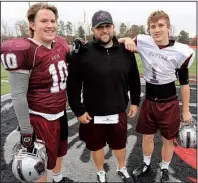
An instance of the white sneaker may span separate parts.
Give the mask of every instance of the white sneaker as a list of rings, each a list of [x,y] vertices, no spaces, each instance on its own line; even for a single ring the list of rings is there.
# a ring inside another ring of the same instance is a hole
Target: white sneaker
[[[107,182],[106,176],[106,172],[104,171],[100,171],[98,172],[97,173],[97,182]]]

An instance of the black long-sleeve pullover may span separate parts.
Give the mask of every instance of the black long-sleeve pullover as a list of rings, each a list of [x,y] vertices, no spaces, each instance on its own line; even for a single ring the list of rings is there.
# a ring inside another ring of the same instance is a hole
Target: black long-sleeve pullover
[[[74,55],[69,57],[69,62],[67,84],[68,101],[71,108],[77,117],[82,116],[86,110],[91,116],[98,116],[109,115],[119,113],[125,111],[129,102],[128,91],[130,91],[131,104],[139,105],[140,99],[140,79],[136,61],[134,54],[126,50],[123,44],[118,43],[117,39],[114,36],[113,41],[113,46],[110,48],[105,48],[93,40],[93,41],[87,44],[87,50],[80,54]],[[81,101],[81,90],[83,94],[82,97],[83,101]]]

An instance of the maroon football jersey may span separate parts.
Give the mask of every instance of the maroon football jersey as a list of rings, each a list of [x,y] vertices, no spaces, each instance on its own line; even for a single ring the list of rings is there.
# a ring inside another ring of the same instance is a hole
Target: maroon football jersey
[[[61,37],[57,36],[53,44],[53,48],[49,50],[46,46],[36,44],[33,40],[29,39],[15,39],[9,40],[2,44],[2,50],[1,59],[5,69],[9,71],[14,71],[25,73],[30,73],[29,86],[27,97],[29,108],[34,111],[43,113],[52,114],[56,114],[64,110],[66,106],[66,80],[68,72],[67,73],[66,55],[69,51],[69,47],[65,40]]]

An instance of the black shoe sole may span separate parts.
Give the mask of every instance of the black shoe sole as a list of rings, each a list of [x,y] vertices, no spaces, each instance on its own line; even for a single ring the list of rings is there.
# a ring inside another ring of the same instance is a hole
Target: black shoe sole
[[[122,181],[125,182],[124,178],[122,178],[122,177],[117,171],[117,174]],[[134,181],[134,180],[133,176],[130,175],[132,179],[133,183]]]
[[[140,177],[144,177],[146,175],[151,171],[151,168],[148,169],[144,172],[137,176],[136,177],[133,173],[132,176],[135,180]]]

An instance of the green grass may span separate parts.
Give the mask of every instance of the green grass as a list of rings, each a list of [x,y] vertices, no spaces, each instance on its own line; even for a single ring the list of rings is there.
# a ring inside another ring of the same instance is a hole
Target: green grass
[[[196,72],[197,68],[196,70],[197,62],[196,64],[197,61],[195,56],[195,59],[192,65],[189,70],[189,73],[192,75],[196,75],[197,74],[197,70]]]
[[[10,87],[8,82],[3,82],[3,80],[6,81],[8,81],[8,77],[7,72],[3,67],[1,63],[1,95],[2,95],[6,94],[10,92]]]
[[[1,79],[7,79],[8,75],[7,77],[7,72],[4,68],[2,64],[1,65]]]
[[[138,53],[135,54],[135,55],[138,67],[140,75],[141,74],[143,73],[143,67],[141,59]]]
[[[3,82],[2,80],[4,80],[8,81],[7,70],[6,72],[2,65],[1,63],[1,96],[2,95],[6,94],[10,92],[10,87],[8,82]],[[142,62],[140,58],[139,54],[135,54],[139,70],[140,74],[143,74],[143,69]],[[196,75],[196,57],[195,59],[190,69],[189,68],[190,75]],[[180,83],[176,82],[176,86],[177,85]]]
[[[10,88],[9,84],[6,84],[1,82],[1,95],[4,95],[9,93],[10,92]]]

